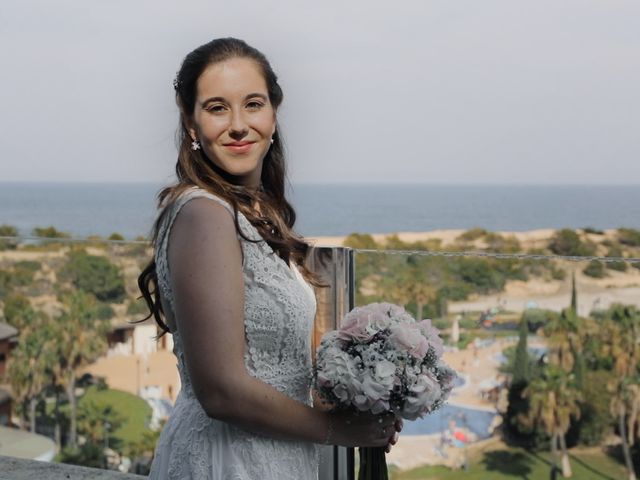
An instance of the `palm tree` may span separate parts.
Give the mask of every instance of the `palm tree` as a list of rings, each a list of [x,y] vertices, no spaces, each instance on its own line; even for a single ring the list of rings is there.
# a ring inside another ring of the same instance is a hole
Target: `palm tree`
[[[530,400],[529,420],[541,424],[551,438],[552,468],[555,472],[557,459],[557,449],[559,444],[561,451],[561,456],[562,473],[564,477],[572,477],[572,472],[567,449],[565,436],[570,426],[572,418],[579,418],[580,414],[579,402],[581,401],[581,394],[573,384],[573,376],[556,365],[550,364],[543,371],[542,376],[533,380],[523,392],[523,397]]]
[[[613,385],[614,394],[611,400],[610,408],[612,416],[617,417],[623,452],[629,480],[636,480],[636,477],[630,452],[630,446],[634,445],[636,423],[640,420],[639,416],[640,410],[640,377],[632,381],[625,379],[621,381],[615,381]]]
[[[640,312],[633,306],[615,305],[609,308],[610,318],[604,330],[607,339],[606,346],[607,353],[614,359],[614,368],[615,378],[609,383],[609,389],[614,392],[610,407],[612,415],[617,418],[622,447],[626,465],[629,475],[629,480],[635,480],[636,476],[631,458],[630,449],[634,442],[635,423],[639,420],[640,400],[639,372],[640,352]]]
[[[61,375],[62,383],[66,391],[70,407],[69,445],[74,448],[77,444],[77,401],[75,392],[76,376],[76,370],[88,364],[104,353],[107,349],[106,334],[108,327],[107,321],[98,319],[95,298],[91,295],[78,290],[64,296],[62,300],[66,310],[57,320],[55,335],[58,348],[57,357]]]
[[[17,347],[12,352],[8,367],[8,373],[15,396],[22,408],[22,427],[26,425],[24,418],[28,415],[31,432],[36,432],[36,408],[37,402],[47,382],[47,371],[52,361],[51,354],[51,340],[47,335],[44,326],[32,325],[21,333]]]

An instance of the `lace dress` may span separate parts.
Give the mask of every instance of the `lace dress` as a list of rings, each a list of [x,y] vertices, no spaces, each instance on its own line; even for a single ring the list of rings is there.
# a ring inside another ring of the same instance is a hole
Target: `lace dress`
[[[300,441],[282,441],[254,434],[224,422],[208,417],[195,396],[185,363],[183,345],[177,330],[173,335],[175,353],[182,386],[172,413],[160,436],[150,474],[150,479],[193,480],[217,479],[232,480],[301,480],[318,479],[318,455],[316,445]],[[248,372],[299,402],[311,405],[311,335],[316,306],[314,293],[295,266],[291,269],[263,240],[258,243],[249,242],[238,236],[244,256],[243,269],[245,291],[244,318],[246,349],[244,360]],[[172,311],[174,302],[169,277],[167,254],[167,246],[170,230],[178,212],[190,200],[197,197],[206,197],[221,204],[232,213],[230,205],[223,200],[195,186],[187,191],[174,203],[159,232],[155,252],[159,286],[163,297]],[[251,239],[262,240],[258,232],[240,212],[239,224],[244,234]]]

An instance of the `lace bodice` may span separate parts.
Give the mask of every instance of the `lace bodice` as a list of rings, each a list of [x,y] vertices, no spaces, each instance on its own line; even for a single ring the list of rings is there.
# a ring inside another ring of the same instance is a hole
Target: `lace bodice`
[[[311,335],[316,306],[314,293],[295,266],[290,268],[269,246],[242,213],[238,213],[238,224],[249,241],[238,235],[243,254],[243,272],[245,292],[244,321],[246,347],[244,361],[249,374],[271,385],[291,398],[310,406],[312,400],[310,392],[312,373],[311,348]],[[302,442],[284,442],[257,436],[206,416],[194,394],[186,366],[182,342],[178,332],[174,330],[174,352],[177,358],[182,387],[169,423],[165,426],[155,454],[164,458],[155,458],[151,478],[169,478],[174,479],[201,478],[245,480],[254,479],[303,479],[316,478],[317,464],[315,446]],[[233,210],[227,202],[197,187],[193,187],[182,194],[170,208],[160,228],[155,247],[155,259],[160,292],[173,314],[174,306],[167,254],[169,237],[174,220],[182,207],[193,198],[205,197],[221,204],[233,215]],[[210,454],[214,444],[214,451],[227,451],[224,457]],[[194,460],[186,463],[181,455]],[[203,441],[207,448],[200,448]],[[166,476],[161,470],[167,468]]]

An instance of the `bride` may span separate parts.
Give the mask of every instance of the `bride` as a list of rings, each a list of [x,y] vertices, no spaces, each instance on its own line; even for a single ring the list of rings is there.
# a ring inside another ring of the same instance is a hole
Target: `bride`
[[[221,38],[200,46],[185,57],[174,84],[181,118],[176,183],[159,194],[160,212],[153,230],[154,258],[138,278],[141,291],[161,329],[173,335],[182,387],[172,413],[159,438],[151,470],[150,479],[308,480],[318,478],[316,444],[351,446],[392,446],[402,425],[392,414],[378,417],[314,408],[311,393],[311,337],[316,305],[311,285],[319,282],[303,263],[310,246],[292,230],[296,214],[284,195],[285,161],[276,112],[284,96],[266,56],[239,39]]]

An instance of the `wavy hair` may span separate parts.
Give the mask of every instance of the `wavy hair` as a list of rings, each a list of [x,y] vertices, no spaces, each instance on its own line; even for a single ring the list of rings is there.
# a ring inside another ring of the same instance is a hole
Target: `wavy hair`
[[[304,265],[310,246],[292,230],[296,220],[295,211],[285,196],[286,165],[283,144],[277,121],[272,143],[264,158],[261,176],[261,188],[255,192],[233,183],[233,177],[215,164],[200,150],[192,150],[188,127],[195,108],[198,79],[208,66],[234,58],[248,58],[257,64],[266,82],[269,100],[276,112],[283,99],[283,92],[278,83],[276,74],[263,54],[243,41],[235,38],[220,38],[211,41],[195,49],[185,57],[174,82],[176,101],[180,111],[180,125],[177,132],[178,156],[176,167],[177,182],[161,190],[158,196],[158,207],[160,211],[152,230],[152,242],[157,244],[160,227],[172,204],[187,188],[197,186],[226,200],[233,207],[235,228],[240,236],[250,242],[238,224],[238,211],[244,215],[276,253],[288,264],[294,262],[308,281],[317,286],[321,285],[316,275]],[[168,332],[160,299],[155,261],[153,258],[138,278],[138,286],[151,312],[143,321],[153,316],[164,333]],[[258,201],[261,211],[257,212],[253,206]]]

